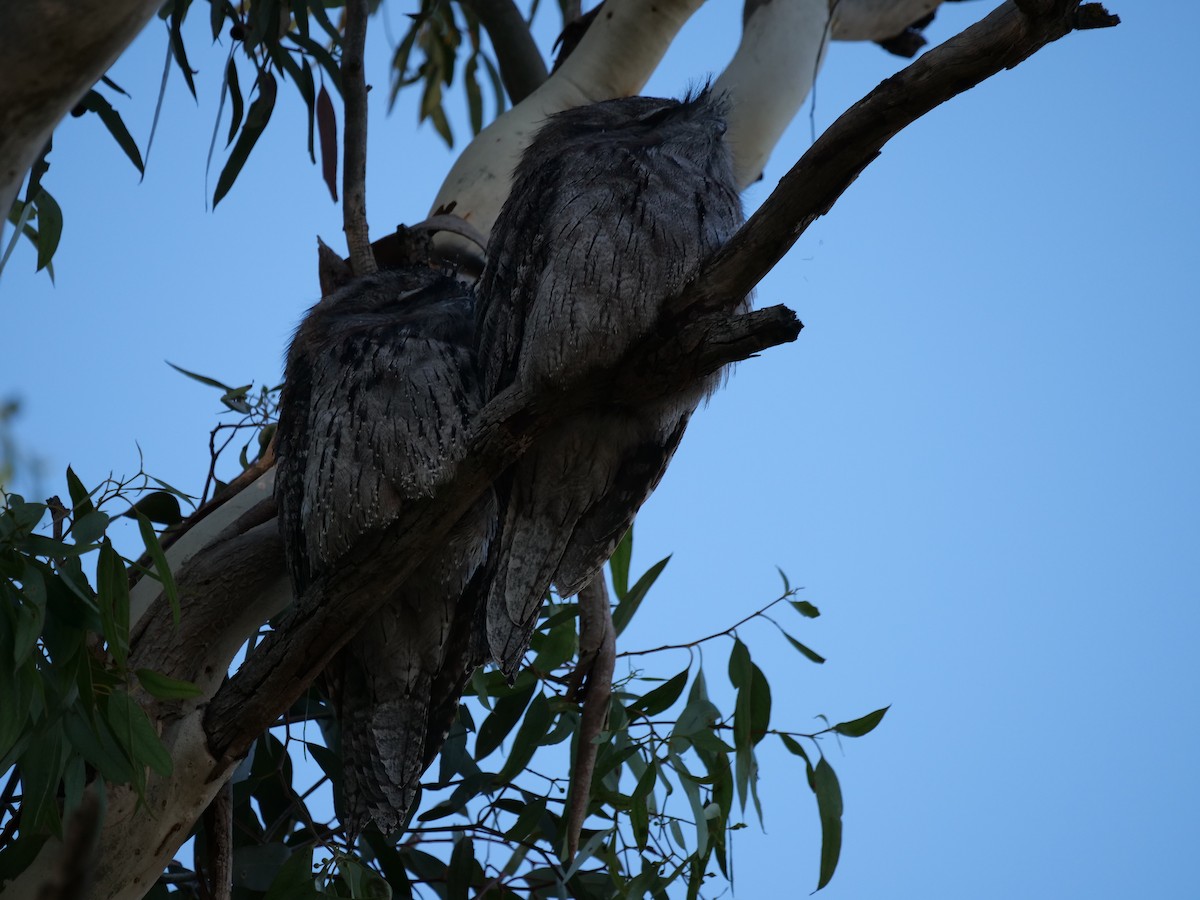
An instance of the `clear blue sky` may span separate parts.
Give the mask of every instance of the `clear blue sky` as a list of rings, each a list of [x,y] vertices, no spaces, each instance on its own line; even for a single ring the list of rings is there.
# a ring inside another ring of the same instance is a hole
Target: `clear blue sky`
[[[774,726],[806,730],[892,703],[886,722],[868,738],[826,746],[845,791],[845,849],[828,897],[1193,897],[1200,797],[1196,635],[1200,628],[1200,432],[1198,418],[1200,295],[1194,270],[1200,183],[1196,175],[1198,59],[1190,3],[1111,1],[1121,28],[1073,35],[930,115],[897,138],[759,289],[759,304],[789,303],[808,325],[798,342],[745,363],[695,422],[665,481],[639,519],[634,568],[675,555],[624,644],[628,650],[721,629],[777,594],[779,565],[824,613],[796,634],[830,659],[822,668],[804,662],[766,625],[743,633],[775,686]],[[31,493],[59,492],[68,461],[92,484],[109,471],[136,471],[138,443],[150,472],[197,491],[207,467],[207,434],[218,408],[214,392],[171,372],[164,359],[233,383],[277,381],[289,332],[317,296],[315,235],[340,242],[340,215],[306,156],[300,102],[287,91],[235,189],[214,213],[206,211],[204,171],[225,48],[209,52],[198,20],[190,49],[201,93],[198,109],[175,72],[144,184],[94,118],[67,119],[57,136],[48,183],[67,213],[54,288],[22,246],[0,282],[5,358],[0,393],[22,399],[15,438],[45,466]],[[817,880],[817,813],[798,766],[768,741],[762,754],[767,829],[736,832],[736,895],[749,898],[806,893]],[[414,96],[383,117],[387,78],[383,29],[376,27],[368,210],[377,234],[421,218],[452,158],[428,126],[415,131]],[[710,3],[689,27],[648,91],[675,94],[721,67],[736,42],[739,3]],[[814,119],[818,130],[903,62],[871,45],[837,44],[818,82]],[[157,21],[113,71],[134,99],[117,104],[141,144],[148,135],[167,37]],[[810,141],[806,109],[747,198],[753,208]],[[947,4],[928,34],[940,41],[995,4]],[[722,681],[728,643],[709,648],[710,681]]]

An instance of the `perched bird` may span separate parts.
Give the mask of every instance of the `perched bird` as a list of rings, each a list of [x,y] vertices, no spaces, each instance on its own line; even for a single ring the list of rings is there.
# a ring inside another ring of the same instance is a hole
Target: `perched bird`
[[[630,347],[656,327],[664,303],[741,224],[743,215],[727,145],[722,100],[707,91],[683,100],[630,97],[573,109],[550,117],[531,142],[515,171],[513,188],[492,230],[486,266],[479,286],[477,339],[486,400],[518,381],[528,386],[551,386],[588,369],[613,367]],[[600,570],[663,474],[695,407],[717,384],[717,375],[676,396],[652,403],[631,403],[618,396],[559,422],[514,465],[497,486],[502,506],[497,567],[487,600],[487,635],[493,659],[511,676],[526,651],[543,597],[552,582],[561,596],[573,596]]]
[[[462,457],[468,424],[481,401],[473,347],[474,314],[472,293],[453,278],[417,264],[355,280],[315,304],[301,324],[289,349],[277,437],[276,500],[296,597],[300,598],[317,577],[333,574],[355,544],[393,523],[405,505],[431,496],[447,466]],[[356,834],[372,818],[385,833],[397,830],[412,803],[419,778],[441,748],[468,678],[486,656],[483,628],[483,569],[498,517],[494,498],[489,492],[456,525],[450,534],[333,660],[325,675],[341,727],[347,826]],[[395,560],[379,558],[381,580]]]

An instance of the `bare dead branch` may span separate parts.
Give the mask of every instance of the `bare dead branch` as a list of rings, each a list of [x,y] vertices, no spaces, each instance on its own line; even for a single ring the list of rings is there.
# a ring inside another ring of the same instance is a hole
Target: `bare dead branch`
[[[572,678],[577,679],[583,698],[580,726],[575,741],[575,757],[573,761],[567,805],[567,845],[564,860],[569,863],[578,852],[580,836],[590,800],[590,790],[599,747],[596,741],[607,720],[616,655],[615,634],[606,582],[601,572],[579,593],[579,661]]]
[[[354,552],[365,560],[384,552],[403,562],[375,597],[364,596],[352,573],[337,584],[318,583],[210,703],[206,723],[214,756],[235,757],[292,702],[373,609],[442,538],[488,484],[529,446],[547,425],[576,410],[604,402],[615,393],[631,402],[669,395],[727,364],[796,337],[801,327],[789,310],[778,307],[736,317],[726,312],[778,261],[808,224],[825,212],[892,135],[932,108],[1005,67],[1016,65],[1035,51],[1072,30],[1078,0],[1055,0],[1050,14],[1031,20],[1009,1],[989,17],[887,81],[838,120],[790,172],[760,210],[693,282],[693,287],[670,303],[668,318],[611,373],[586,374],[553,396],[531,394],[517,384],[495,399],[478,415],[469,454],[429,504],[416,507],[375,540]],[[326,598],[312,609],[315,597]]]
[[[1006,67],[1011,67],[1073,29],[1078,0],[1053,0],[1048,12],[1032,19],[1009,1],[981,22],[885,82],[841,117],[796,165],[762,207],[670,307],[668,321],[628,356],[615,376],[582,378],[553,397],[533,397],[518,384],[497,398],[478,417],[471,452],[428,507],[415,508],[374,543],[357,551],[371,556],[384,551],[403,561],[379,597],[399,584],[467,509],[487,484],[524,451],[548,422],[616,394],[632,400],[667,395],[724,365],[795,337],[801,325],[781,307],[737,317],[725,313],[782,257],[808,225],[827,210],[892,135],[934,107]],[[352,575],[337,584],[319,584],[214,699],[206,722],[214,755],[240,756],[251,740],[286,708],[371,612],[377,600],[359,595]],[[308,608],[315,597],[327,598],[316,609]],[[715,314],[694,317],[707,309]]]
[[[502,81],[512,103],[517,104],[547,80],[548,74],[545,62],[532,37],[528,24],[513,0],[464,0],[465,4],[476,14],[489,36],[497,57]]]
[[[343,221],[352,269],[357,276],[364,276],[378,270],[370,245],[365,193],[367,132],[368,127],[367,104],[363,51],[368,17],[367,0],[346,0],[345,29],[341,68],[345,106],[343,190]]]
[[[1004,69],[1013,68],[1041,48],[1075,30],[1078,21],[1114,24],[1119,20],[1097,4],[1080,4],[1079,0],[1020,0],[1030,12],[1023,12],[1015,0],[1008,0],[980,22],[926,54],[884,82],[837,119],[785,176],[759,209],[698,275],[690,292],[690,305],[699,308],[725,308],[745,292],[747,284],[756,284],[786,253],[812,222],[826,213],[893,136],[932,109]]]

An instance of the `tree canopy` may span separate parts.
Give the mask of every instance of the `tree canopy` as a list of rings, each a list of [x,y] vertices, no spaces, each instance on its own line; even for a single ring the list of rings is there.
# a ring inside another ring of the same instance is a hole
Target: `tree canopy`
[[[70,216],[70,205],[67,204],[67,215]],[[235,193],[229,195],[230,199],[235,196]],[[247,104],[247,106],[252,106],[252,102]],[[236,397],[233,397],[233,400],[236,400]],[[236,186],[234,190],[236,193]],[[236,144],[236,138],[235,140],[235,146]],[[253,453],[253,447],[252,449],[252,455]]]

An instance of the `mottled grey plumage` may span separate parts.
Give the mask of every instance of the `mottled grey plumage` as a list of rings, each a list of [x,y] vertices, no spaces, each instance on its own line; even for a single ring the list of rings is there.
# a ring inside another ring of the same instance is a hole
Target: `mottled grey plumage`
[[[276,496],[289,565],[298,598],[321,575],[332,572],[355,543],[394,522],[406,503],[431,496],[448,463],[462,457],[469,420],[480,404],[473,348],[474,309],[470,292],[453,279],[421,265],[381,273],[352,282],[314,306],[298,330],[289,352],[277,440]],[[384,832],[395,830],[411,803],[420,776],[440,749],[468,677],[486,656],[482,611],[482,568],[496,525],[495,499],[489,492],[455,527],[440,550],[430,556],[331,663],[326,676],[341,724],[348,826],[357,832],[372,818]],[[395,564],[380,558],[381,575]]]
[[[518,380],[528,385],[551,385],[593,367],[610,367],[657,323],[662,305],[741,224],[742,210],[731,165],[721,101],[707,92],[684,101],[633,97],[574,109],[551,117],[535,137],[516,170],[513,189],[494,226],[480,289],[477,338],[486,399]],[[516,464],[500,487],[504,507],[497,568],[486,606],[490,652],[506,672],[514,671],[524,653],[543,597],[551,582],[564,597],[577,593],[602,566],[661,477],[697,404],[716,385],[716,376],[677,396],[650,405],[625,403],[621,397],[560,423]]]

